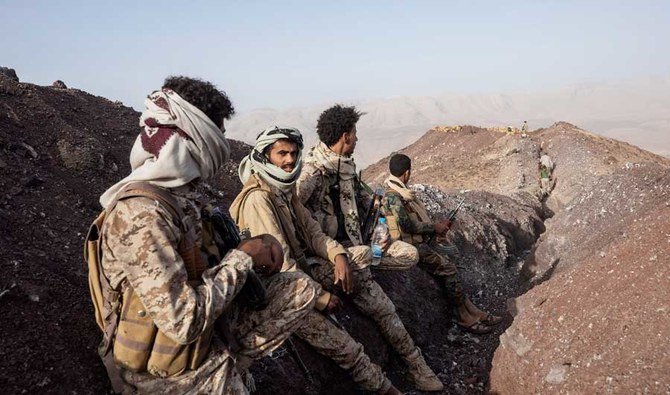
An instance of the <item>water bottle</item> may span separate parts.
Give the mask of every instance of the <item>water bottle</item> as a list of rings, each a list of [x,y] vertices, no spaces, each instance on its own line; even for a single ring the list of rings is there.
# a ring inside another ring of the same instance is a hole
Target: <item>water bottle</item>
[[[383,253],[382,246],[390,236],[388,227],[386,224],[386,218],[379,218],[379,223],[375,226],[371,241],[372,260],[371,264],[375,266],[379,264],[381,260]]]

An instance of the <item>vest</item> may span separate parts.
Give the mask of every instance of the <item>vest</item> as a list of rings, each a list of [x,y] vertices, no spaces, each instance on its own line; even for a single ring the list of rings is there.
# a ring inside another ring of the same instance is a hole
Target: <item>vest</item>
[[[168,377],[178,375],[188,369],[197,369],[205,358],[209,351],[213,328],[207,328],[194,342],[185,345],[177,343],[161,332],[156,326],[132,287],[125,281],[116,290],[112,288],[102,269],[102,226],[107,215],[112,211],[119,200],[142,196],[156,200],[171,213],[175,221],[182,231],[178,246],[178,253],[182,258],[187,271],[189,284],[195,287],[202,283],[201,276],[207,265],[203,259],[195,235],[195,229],[183,229],[181,220],[184,214],[175,198],[166,190],[147,183],[133,183],[120,192],[116,200],[101,213],[91,226],[86,239],[84,256],[89,268],[89,286],[95,311],[96,321],[104,334],[99,352],[107,368],[113,385],[117,388],[112,372],[118,375],[118,370],[110,364],[110,349],[113,356],[113,363],[119,367],[135,372],[147,372],[158,377]]]
[[[309,274],[311,273],[306,261],[305,250],[309,246],[305,242],[307,236],[305,228],[298,217],[297,218],[291,209],[292,205],[300,204],[294,190],[291,197],[291,201],[283,202],[288,206],[288,210],[280,210],[276,195],[270,186],[261,180],[254,174],[248,179],[240,193],[231,207],[231,214],[233,218],[242,232],[248,228],[244,213],[244,205],[249,194],[254,191],[261,191],[267,195],[271,203],[274,217],[279,223],[283,237],[291,249],[290,255],[297,263],[300,269]],[[291,223],[297,231],[293,232],[289,231]]]
[[[410,243],[414,245],[424,242],[424,236],[420,234],[412,234],[404,232],[399,225],[398,219],[391,211],[386,208],[386,196],[393,194],[395,195],[404,202],[401,195],[396,191],[388,187],[385,189],[385,200],[383,205],[384,209],[384,216],[385,216],[390,235],[395,240],[399,240]],[[416,223],[421,222],[419,216],[409,204],[404,204],[404,207],[409,216],[411,221]]]

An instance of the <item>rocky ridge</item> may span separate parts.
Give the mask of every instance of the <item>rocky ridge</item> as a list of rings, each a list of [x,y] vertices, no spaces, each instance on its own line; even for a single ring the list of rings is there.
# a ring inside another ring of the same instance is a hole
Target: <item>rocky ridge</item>
[[[415,161],[416,182],[435,184],[448,194],[463,188],[484,190],[505,196],[517,202],[525,202],[530,194],[538,196],[538,161],[541,153],[550,155],[555,164],[555,188],[542,204],[545,232],[525,255],[519,279],[529,291],[507,302],[515,320],[502,336],[492,362],[490,390],[495,393],[657,393],[670,391],[668,328],[670,323],[667,305],[669,284],[670,244],[669,160],[625,143],[596,136],[564,121],[530,133],[527,138],[476,127],[442,127],[431,130],[423,138],[402,150]],[[388,158],[366,169],[364,176],[373,183],[384,179]]]
[[[513,315],[492,336],[467,336],[452,327],[449,311],[434,280],[417,267],[403,274],[375,272],[375,277],[396,304],[400,316],[450,393],[521,393],[544,392],[626,392],[637,387],[653,392],[667,391],[668,288],[668,161],[626,144],[594,136],[563,122],[523,138],[472,126],[432,130],[405,151],[423,168],[414,174],[417,190],[435,217],[443,216],[462,198],[466,203],[446,241],[458,247],[457,262],[466,292],[480,305],[496,313],[504,313],[506,301]],[[0,238],[0,339],[0,386],[8,392],[105,393],[110,387],[95,351],[100,336],[93,320],[80,248],[87,225],[99,211],[97,196],[130,170],[126,159],[137,132],[137,112],[122,105],[63,85],[40,87],[0,76],[0,219],[6,224]],[[295,341],[314,378],[310,384],[285,348],[252,366],[260,393],[349,393],[355,390],[347,374]],[[372,322],[349,306],[337,317],[400,388],[411,391],[402,363],[380,337]],[[233,156],[219,178],[203,191],[224,207],[240,189],[235,167],[249,146],[233,141]],[[545,203],[538,200],[537,162],[540,152],[549,153],[556,163],[556,187]],[[367,180],[383,181],[384,161],[364,171]]]

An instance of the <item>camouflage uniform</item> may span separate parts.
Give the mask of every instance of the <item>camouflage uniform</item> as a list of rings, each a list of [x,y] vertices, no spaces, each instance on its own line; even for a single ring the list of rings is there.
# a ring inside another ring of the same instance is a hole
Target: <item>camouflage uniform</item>
[[[439,278],[443,286],[449,302],[455,305],[463,304],[464,300],[461,283],[458,279],[456,266],[445,256],[434,250],[426,241],[427,239],[435,234],[435,229],[433,224],[429,222],[413,221],[405,207],[402,197],[398,193],[387,192],[384,198],[383,207],[383,211],[389,215],[395,216],[398,225],[404,233],[414,235],[423,235],[422,241],[416,244],[420,258],[419,263],[419,267],[431,274]]]
[[[196,287],[188,284],[185,266],[177,250],[177,243],[183,231],[173,223],[171,213],[157,202],[145,197],[137,197],[119,201],[103,225],[103,269],[113,288],[131,285],[159,330],[180,344],[188,344],[214,325],[226,320],[230,332],[238,344],[239,351],[233,353],[217,332],[213,337],[210,350],[204,362],[195,370],[189,370],[172,377],[158,377],[147,372],[136,373],[122,369],[121,374],[126,385],[124,393],[202,393],[229,394],[247,393],[239,372],[240,357],[259,358],[276,348],[295,330],[306,323],[306,316],[312,313],[316,297],[321,291],[319,285],[302,273],[282,273],[263,279],[267,288],[268,306],[260,311],[250,311],[239,306],[233,300],[243,284],[252,265],[252,259],[246,254],[237,250],[230,251],[219,265],[205,271],[202,275],[202,284]],[[194,202],[194,196],[186,186],[172,191],[184,212],[183,229],[194,230],[200,243],[201,226],[198,206]]]
[[[318,168],[314,164],[306,163],[303,168],[297,183],[297,194],[303,204],[311,213],[325,234],[346,246],[354,246],[361,243],[357,240],[351,240],[345,236],[338,237],[338,230],[337,215],[334,211],[334,206],[328,193],[328,189],[335,181],[335,177]],[[389,270],[406,270],[416,265],[419,259],[417,249],[409,243],[397,240],[392,243],[382,256],[380,263],[374,268]],[[360,207],[368,207],[372,198],[359,182],[356,186],[355,202],[360,211]]]
[[[310,273],[315,280],[323,285],[326,290],[333,291],[334,266],[333,262],[336,255],[346,253],[349,258],[354,280],[354,293],[350,296],[357,307],[377,323],[383,335],[400,354],[407,359],[414,360],[419,357],[420,353],[396,312],[393,303],[378,284],[372,277],[369,266],[372,258],[370,248],[366,246],[356,246],[345,249],[338,243],[323,233],[311,214],[290,191],[283,193],[279,189],[269,185],[255,174],[247,182],[231,206],[231,214],[241,228],[247,228],[252,235],[268,233],[277,237],[286,252],[283,270],[297,270],[295,259],[311,251],[307,258]],[[337,332],[335,327],[324,322],[322,328],[311,337],[305,337],[302,329],[295,332],[324,355],[332,358],[345,369],[349,366],[356,366],[352,372],[355,380],[365,389],[374,387],[369,382],[379,383],[383,375],[377,365],[371,364],[368,358],[362,354],[362,347],[345,332]],[[345,365],[337,361],[333,352],[342,353],[337,347],[324,348],[325,344],[334,342],[350,345],[355,344],[361,351],[356,358],[365,358],[363,363],[356,363],[350,358],[341,358]],[[298,235],[302,239],[303,251],[294,251],[284,234]],[[254,189],[254,185],[262,187],[262,190]],[[244,221],[239,219],[243,211]]]

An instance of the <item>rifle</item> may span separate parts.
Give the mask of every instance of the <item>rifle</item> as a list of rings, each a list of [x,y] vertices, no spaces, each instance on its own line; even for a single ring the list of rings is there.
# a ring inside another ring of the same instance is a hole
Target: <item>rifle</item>
[[[307,380],[311,383],[315,383],[312,376],[311,373],[302,359],[297,349],[290,336],[286,340],[286,344],[294,359],[302,371]]]
[[[451,222],[454,220],[458,212],[464,204],[465,202],[463,198],[461,198],[457,206],[454,210],[450,211],[447,217],[447,219]]]
[[[445,255],[453,256],[458,254],[458,248],[454,245],[445,245],[436,241],[436,235],[432,234],[429,239],[427,244],[431,245],[438,253]],[[447,216],[447,219],[451,222],[453,222],[456,216],[459,211],[465,204],[465,199],[461,198],[458,203],[455,209],[451,210]]]
[[[215,239],[221,257],[225,256],[231,249],[235,249],[240,243],[242,239],[238,227],[229,215],[225,213],[218,207],[214,207],[211,211],[204,210],[203,215],[203,219],[210,220],[215,231],[219,237]]]
[[[217,265],[224,256],[231,250],[237,248],[244,237],[240,232],[237,226],[230,216],[222,211],[218,206],[210,209],[207,208],[203,209],[201,214],[203,221],[210,221],[215,234],[212,236],[217,247],[220,256],[216,259],[208,259],[208,263],[210,267]],[[266,290],[264,285],[256,273],[252,270],[247,273],[247,278],[238,295],[242,303],[254,310],[261,310],[266,307],[268,303],[266,299]]]
[[[359,219],[363,244],[369,244],[371,240],[374,229],[377,224],[381,210],[382,199],[384,195],[384,190],[381,188],[377,188],[373,194],[364,216]]]

